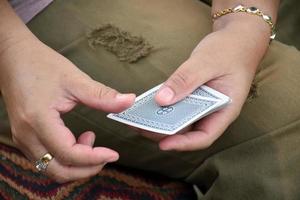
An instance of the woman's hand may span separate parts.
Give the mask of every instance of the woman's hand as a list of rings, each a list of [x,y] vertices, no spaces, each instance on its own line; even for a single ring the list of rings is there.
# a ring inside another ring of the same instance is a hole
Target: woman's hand
[[[13,141],[18,147],[30,160],[35,161],[48,152],[54,156],[54,159],[50,162],[46,172],[49,176],[55,179],[59,182],[64,182],[87,177],[97,174],[106,163],[118,160],[118,153],[110,149],[98,147],[93,148],[93,144],[95,139],[95,134],[91,132],[82,133],[77,140],[72,133],[64,124],[60,115],[73,109],[76,104],[81,103],[93,108],[109,112],[119,112],[131,106],[134,101],[135,96],[132,94],[122,94],[95,81],[81,71],[68,60],[36,39],[30,36],[22,40],[18,40],[11,45],[6,45],[6,48],[1,50],[0,59],[0,85],[2,94],[6,105],[10,120],[12,131]]]
[[[143,135],[152,139],[160,140],[160,148],[163,150],[171,150],[186,151],[204,149],[210,146],[214,141],[218,139],[229,125],[237,118],[246,99],[257,67],[267,48],[269,41],[269,36],[270,30],[267,24],[260,18],[246,15],[236,16],[223,16],[227,23],[216,22],[215,27],[215,31],[204,38],[195,49],[189,59],[182,64],[164,84],[158,92],[156,96],[156,100],[159,105],[166,106],[175,103],[188,95],[201,85],[205,84],[227,95],[232,99],[232,103],[225,108],[208,116],[189,127],[182,133],[171,136],[163,137],[159,138],[157,134],[143,132]]]

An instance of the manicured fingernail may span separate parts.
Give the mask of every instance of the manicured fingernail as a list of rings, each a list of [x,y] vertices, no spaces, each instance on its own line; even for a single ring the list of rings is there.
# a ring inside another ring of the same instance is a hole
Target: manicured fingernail
[[[158,95],[162,97],[160,98],[163,98],[165,102],[170,102],[173,98],[175,94],[173,90],[171,88],[167,87],[163,88],[163,89],[159,91]]]

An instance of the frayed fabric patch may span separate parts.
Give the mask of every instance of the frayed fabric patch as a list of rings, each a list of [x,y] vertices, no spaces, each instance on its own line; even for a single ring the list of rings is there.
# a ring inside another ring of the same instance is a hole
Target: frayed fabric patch
[[[95,49],[97,46],[101,46],[112,53],[117,56],[120,61],[132,63],[136,62],[143,57],[149,55],[153,47],[142,37],[132,35],[128,32],[120,30],[119,28],[114,26],[110,24],[106,24],[90,31],[87,35],[89,46]]]

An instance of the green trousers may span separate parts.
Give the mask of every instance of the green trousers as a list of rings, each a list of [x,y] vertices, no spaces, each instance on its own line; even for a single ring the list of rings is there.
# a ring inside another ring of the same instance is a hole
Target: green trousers
[[[119,164],[162,174],[198,185],[203,194],[202,199],[244,199],[264,200],[269,199],[300,199],[300,83],[300,53],[296,48],[274,41],[258,69],[253,88],[252,100],[246,103],[239,117],[211,147],[205,150],[190,152],[164,152],[159,150],[157,143],[144,138],[137,133],[125,126],[106,118],[106,113],[94,110],[81,106],[64,116],[64,120],[73,132],[77,134],[87,130],[92,130],[97,134],[96,145],[109,147],[119,152],[120,156]],[[38,38],[68,58],[77,66],[96,80],[116,89],[122,92],[133,92],[139,94],[164,81],[181,63],[187,59],[193,49],[203,37],[211,32],[210,7],[196,0],[112,0],[75,0],[69,1],[57,0],[27,25]],[[91,45],[89,32],[105,25],[109,24],[127,32],[131,35],[141,37],[142,43],[145,41],[154,48],[149,54],[142,54],[143,58],[137,56],[135,61],[120,61],[120,55],[112,48],[106,48],[96,45]],[[9,126],[3,103],[1,103],[0,115],[1,119],[0,125],[1,141],[10,145]],[[226,46],[220,44],[220,48],[226,50]]]

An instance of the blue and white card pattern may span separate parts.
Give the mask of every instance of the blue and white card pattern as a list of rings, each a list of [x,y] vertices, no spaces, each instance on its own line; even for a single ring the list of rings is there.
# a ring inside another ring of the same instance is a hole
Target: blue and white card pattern
[[[157,91],[161,85],[156,87],[137,97],[135,104],[130,108],[121,113],[115,114],[112,113],[108,115],[108,117],[117,121],[136,127],[150,131],[169,135],[174,134],[189,125],[210,113],[214,111],[228,103],[229,102],[223,99],[220,99],[220,95],[211,94],[211,91],[207,91],[205,87],[202,89],[197,89],[200,91],[187,97],[181,101],[175,104],[170,106],[162,107],[156,104],[154,97]]]
[[[220,98],[216,95],[214,95],[214,94],[207,91],[206,88],[205,88],[202,86],[198,88],[191,94],[194,95],[201,97],[206,97],[211,98],[218,99]]]

